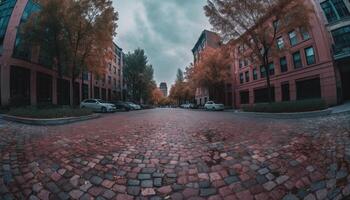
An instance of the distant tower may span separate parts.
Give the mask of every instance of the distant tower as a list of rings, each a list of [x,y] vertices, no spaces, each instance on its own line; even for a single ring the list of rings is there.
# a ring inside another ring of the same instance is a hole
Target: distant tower
[[[166,97],[167,97],[168,92],[167,89],[167,84],[165,82],[161,82],[163,83],[160,83],[159,89],[161,90],[165,98]]]

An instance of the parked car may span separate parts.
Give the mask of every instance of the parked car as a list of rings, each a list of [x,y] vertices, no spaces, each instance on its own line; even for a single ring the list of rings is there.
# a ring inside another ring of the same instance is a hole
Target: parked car
[[[151,109],[156,108],[154,106],[145,104],[142,104],[140,105],[142,109]]]
[[[186,109],[190,108],[189,107],[189,104],[181,104],[180,107]]]
[[[199,107],[195,104],[191,103],[188,103],[180,105],[181,108],[190,109],[196,109]]]
[[[208,110],[215,110],[220,111],[224,110],[224,105],[222,104],[216,104],[216,103],[212,101],[208,101],[204,106],[205,109]]]
[[[191,103],[190,105],[190,109],[198,109],[200,107],[196,104]]]
[[[141,110],[141,106],[131,102],[124,102],[130,106],[131,110]]]
[[[125,111],[129,111],[131,110],[131,106],[128,104],[122,101],[112,101],[114,102],[110,102],[115,105],[117,110]]]
[[[88,108],[98,112],[104,112],[102,113],[111,112],[115,112],[116,110],[116,108],[114,104],[112,104],[100,99],[86,99],[80,103],[80,108]]]

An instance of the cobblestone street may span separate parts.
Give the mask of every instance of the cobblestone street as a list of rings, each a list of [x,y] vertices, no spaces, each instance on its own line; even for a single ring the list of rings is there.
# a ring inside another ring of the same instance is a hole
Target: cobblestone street
[[[283,199],[287,200],[302,199],[343,199],[350,194],[350,115],[346,114],[320,118],[297,120],[279,120],[241,117],[229,112],[209,112],[172,109],[156,109],[135,112],[108,114],[99,119],[61,126],[41,127],[23,125],[5,122],[0,124],[0,199],[116,199],[120,200],[139,199],[207,199],[211,200],[222,199],[232,200],[239,199],[246,200]]]

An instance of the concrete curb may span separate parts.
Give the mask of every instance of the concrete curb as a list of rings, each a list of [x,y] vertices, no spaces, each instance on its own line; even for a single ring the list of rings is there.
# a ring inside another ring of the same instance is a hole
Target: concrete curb
[[[92,114],[92,115],[77,117],[58,118],[50,119],[41,119],[31,118],[19,117],[8,115],[1,115],[1,118],[4,120],[21,123],[30,125],[47,126],[62,125],[77,122],[82,121],[99,118],[102,115],[98,114]]]
[[[271,118],[276,119],[289,119],[308,118],[319,117],[331,115],[332,111],[331,109],[325,109],[327,110],[315,111],[306,112],[288,113],[269,113],[251,112],[234,112],[234,114],[242,116],[253,117]]]

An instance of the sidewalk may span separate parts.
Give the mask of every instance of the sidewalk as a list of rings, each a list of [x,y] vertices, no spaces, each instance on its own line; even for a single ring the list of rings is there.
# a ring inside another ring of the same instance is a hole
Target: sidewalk
[[[331,107],[325,110],[315,111],[306,112],[286,113],[273,113],[253,112],[245,112],[238,110],[231,109],[227,110],[224,111],[226,112],[232,112],[237,115],[251,117],[261,117],[265,118],[284,119],[288,119],[307,118],[320,117],[329,115],[345,113],[349,112],[350,114],[350,102],[346,102],[346,103],[337,106]]]
[[[350,101],[346,102],[344,104],[336,106],[330,108],[328,108],[332,110],[332,114],[337,114],[346,112],[350,112]]]

